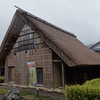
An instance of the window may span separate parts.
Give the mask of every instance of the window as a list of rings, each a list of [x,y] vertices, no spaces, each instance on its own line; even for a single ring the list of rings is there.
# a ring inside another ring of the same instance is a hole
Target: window
[[[37,33],[32,30],[31,29],[28,25],[25,25],[20,34],[11,52],[16,52],[25,50],[29,50],[34,48],[35,49],[42,48],[46,48],[47,46],[39,36]]]

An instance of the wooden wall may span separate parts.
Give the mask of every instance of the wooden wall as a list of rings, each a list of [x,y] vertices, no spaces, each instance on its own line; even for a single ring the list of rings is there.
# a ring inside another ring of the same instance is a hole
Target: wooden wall
[[[49,87],[49,88],[53,87],[53,81],[52,66],[52,51],[43,41],[38,35],[39,34],[34,32],[34,34],[33,32],[34,36],[33,40],[34,40],[33,44],[30,45],[33,45],[33,49],[32,47],[31,50],[27,50],[27,48],[25,51],[25,49],[21,51],[17,49],[20,47],[16,47],[15,49],[15,46],[13,47],[14,49],[7,57],[5,63],[5,73],[6,79],[5,77],[5,82],[8,82],[8,67],[15,67],[15,84],[24,85],[28,85],[29,83],[29,70],[26,62],[32,62],[34,61],[37,69],[38,68],[43,68],[43,86],[45,87]],[[28,28],[24,28],[26,27],[26,25],[23,29],[26,29]],[[22,30],[21,35],[23,31],[24,30]],[[17,42],[18,44],[18,39]]]
[[[53,75],[52,72],[52,53],[50,49],[48,48],[44,48],[40,49],[28,50],[26,54],[26,51],[24,51],[16,52],[16,54],[14,53],[9,53],[11,54],[7,57],[5,65],[5,70],[6,68],[5,72],[6,80],[4,81],[8,82],[8,78],[7,80],[8,74],[8,66],[11,67],[15,66],[15,84],[26,85],[28,85],[29,81],[29,70],[26,62],[32,62],[34,61],[37,69],[38,68],[43,68],[43,86],[46,87],[51,87],[53,86],[52,75]]]

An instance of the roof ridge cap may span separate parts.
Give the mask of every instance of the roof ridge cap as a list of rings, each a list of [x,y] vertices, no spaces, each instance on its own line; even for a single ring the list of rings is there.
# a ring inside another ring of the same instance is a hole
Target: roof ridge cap
[[[35,18],[36,19],[54,28],[65,33],[74,37],[76,37],[74,34],[67,31],[55,25],[54,25],[51,23],[42,19],[43,18],[40,18],[24,10],[16,6],[14,7],[18,8],[18,12],[23,13]]]

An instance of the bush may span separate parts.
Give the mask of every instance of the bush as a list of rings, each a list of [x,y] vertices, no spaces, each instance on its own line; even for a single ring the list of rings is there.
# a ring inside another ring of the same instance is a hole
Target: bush
[[[66,86],[64,93],[67,99],[68,100],[100,100],[100,79],[93,79],[95,80],[88,81],[83,85],[76,85],[70,86]]]
[[[4,81],[4,76],[2,77],[0,77],[0,83],[3,83]]]
[[[90,81],[86,81],[84,85],[86,85],[90,87],[98,87],[99,89],[100,85],[100,78],[96,78],[98,79],[94,79]]]

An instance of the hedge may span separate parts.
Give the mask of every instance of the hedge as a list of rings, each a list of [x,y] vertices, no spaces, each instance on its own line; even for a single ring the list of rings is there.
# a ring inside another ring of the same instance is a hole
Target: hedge
[[[66,86],[64,91],[65,97],[66,95],[67,100],[100,100],[100,78],[98,79],[94,79],[90,81],[88,81],[84,84],[82,85],[78,85]]]
[[[0,77],[0,83],[3,83],[4,81],[4,76]]]

